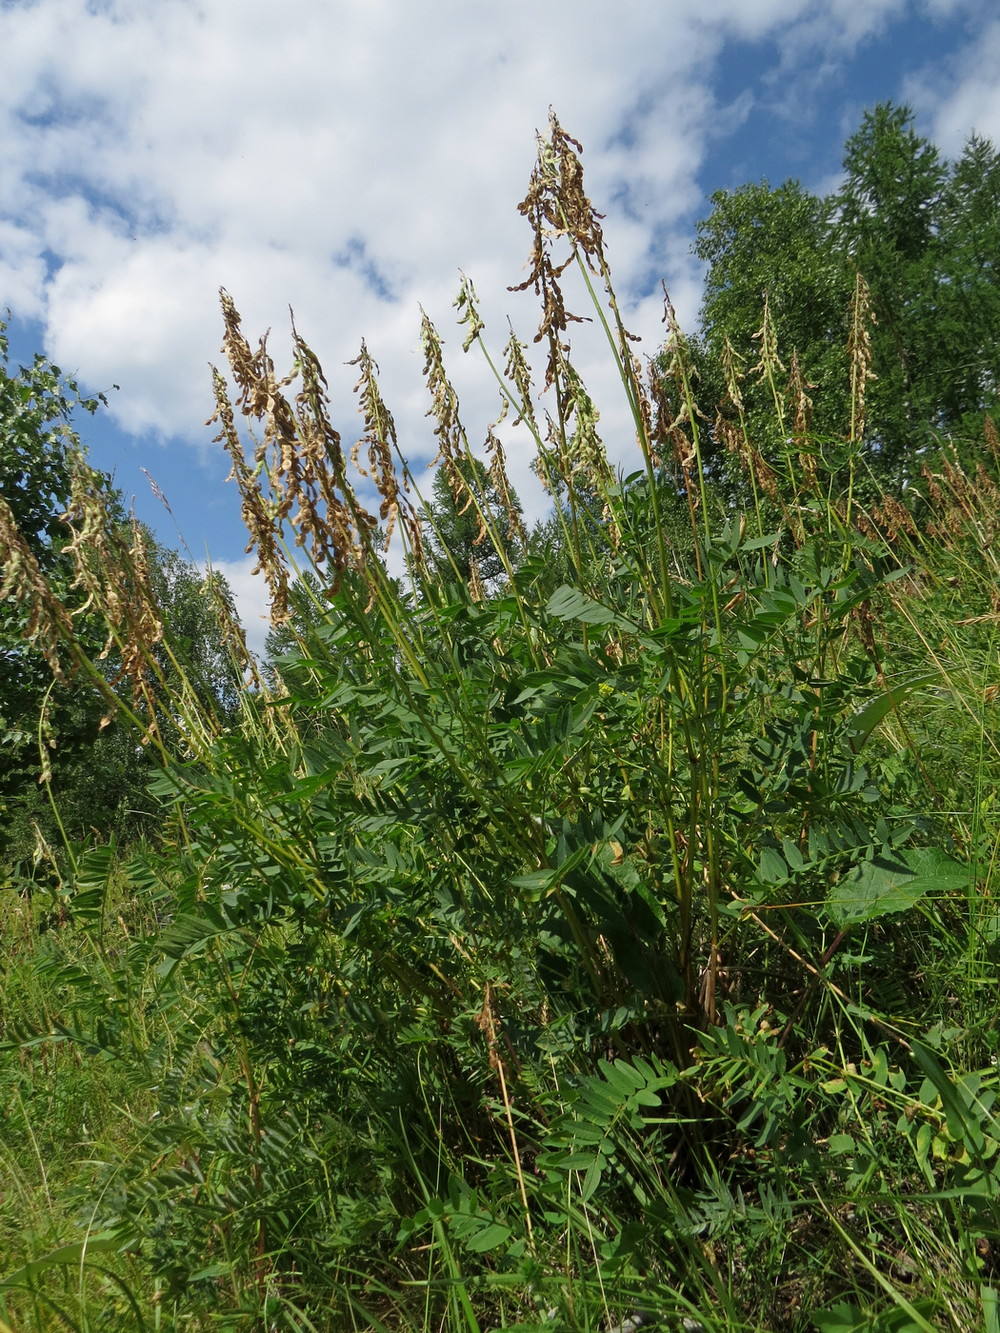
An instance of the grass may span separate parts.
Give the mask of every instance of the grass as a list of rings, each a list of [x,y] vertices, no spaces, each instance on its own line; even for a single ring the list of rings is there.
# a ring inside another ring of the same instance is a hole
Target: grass
[[[767,336],[755,372],[774,389],[773,439],[748,438],[733,374],[730,405],[710,426],[696,405],[693,359],[668,307],[668,348],[645,372],[634,357],[574,142],[553,119],[521,210],[534,233],[528,288],[540,297],[541,390],[519,339],[491,354],[468,281],[457,303],[470,354],[483,354],[556,505],[546,531],[523,533],[496,431],[477,471],[434,325],[421,325],[430,411],[455,512],[477,516],[466,584],[442,553],[443,510],[423,507],[365,346],[357,359],[362,438],[352,455],[332,426],[320,362],[294,329],[291,379],[245,339],[233,300],[222,297],[230,382],[216,372],[217,422],[287,651],[270,682],[251,678],[228,726],[164,650],[138,547],[102,545],[124,571],[105,606],[122,678],[80,661],[160,756],[164,834],[158,846],[53,851],[50,874],[9,884],[1,1079],[13,1133],[4,1151],[2,1319],[13,1328],[608,1329],[631,1319],[710,1330],[998,1329],[997,1026],[995,571],[991,543],[995,455],[970,479],[946,452],[931,460],[912,511],[864,472],[865,301],[859,283],[844,362],[853,426],[849,441],[812,440],[795,378],[786,392]],[[570,300],[602,325],[636,434],[635,470],[611,467],[569,345]],[[46,635],[70,633],[27,568],[22,595],[40,597]],[[82,472],[72,523],[92,534],[99,522]],[[102,591],[81,540],[73,544],[99,605]]]

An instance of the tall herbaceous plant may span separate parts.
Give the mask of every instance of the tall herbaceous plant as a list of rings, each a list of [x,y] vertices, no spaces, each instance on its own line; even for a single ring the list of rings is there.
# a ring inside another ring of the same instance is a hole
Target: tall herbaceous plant
[[[986,894],[994,826],[984,790],[971,815],[934,786],[905,719],[944,710],[982,668],[983,644],[950,653],[916,599],[926,531],[892,498],[861,507],[870,308],[859,276],[842,357],[851,426],[832,473],[810,428],[807,375],[777,344],[766,303],[753,356],[728,348],[726,401],[710,415],[698,405],[695,359],[665,300],[666,347],[644,366],[616,299],[599,216],[585,194],[579,146],[552,117],[521,209],[533,238],[524,290],[539,298],[538,357],[514,334],[493,353],[468,278],[456,299],[466,354],[482,356],[497,381],[498,420],[467,430],[435,325],[424,314],[420,332],[438,472],[435,493],[405,459],[366,344],[355,359],[361,438],[347,448],[333,425],[322,365],[293,325],[293,370],[279,375],[266,344],[247,341],[232,297],[221,297],[229,377],[215,371],[217,437],[229,454],[253,553],[270,592],[276,662],[246,682],[239,716],[223,727],[161,668],[155,610],[143,603],[138,551],[110,553],[134,571],[135,602],[105,608],[132,693],[106,689],[164,755],[157,788],[176,830],[170,855],[137,862],[159,882],[157,918],[113,967],[100,949],[104,1048],[157,1102],[126,1157],[109,1167],[93,1221],[108,1249],[136,1255],[155,1277],[157,1312],[308,1327],[614,1325],[635,1311],[700,1327],[747,1327],[825,1302],[828,1329],[880,1308],[895,1327],[970,1327],[995,1298],[976,1247],[996,1231],[994,1080],[954,1083],[926,1035],[928,999],[897,960],[922,954],[914,931],[944,932],[971,1013],[995,929]],[[602,329],[634,434],[634,467],[612,466],[570,342],[571,326],[585,318]],[[550,522],[526,532],[504,455],[526,449],[553,505]],[[96,968],[70,985],[60,1031],[93,1043]],[[749,431],[740,392],[748,377],[773,394],[770,429]],[[929,1209],[941,1207],[969,1254],[944,1272]],[[74,551],[97,550],[99,518],[81,497],[68,512]],[[937,519],[976,503],[957,464],[938,486]],[[908,1227],[914,1290],[880,1257],[889,1230]],[[976,563],[981,537],[972,510],[949,531],[954,560]],[[950,1154],[975,1205],[940,1204],[939,1156]],[[997,763],[980,705],[961,702],[985,774]],[[40,648],[72,631],[38,593]],[[36,573],[24,563],[4,587],[30,601]],[[91,599],[111,596],[81,553],[78,574]],[[965,1025],[968,1065],[983,1061],[985,1033]],[[900,1181],[938,1200],[910,1211]],[[126,1011],[126,989],[142,999],[142,1032]],[[808,1214],[819,1238],[811,1252],[797,1227]]]

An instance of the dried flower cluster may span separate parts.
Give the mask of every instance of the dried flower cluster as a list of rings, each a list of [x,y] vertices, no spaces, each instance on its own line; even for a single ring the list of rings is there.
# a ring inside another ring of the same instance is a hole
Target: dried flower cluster
[[[0,600],[10,597],[25,610],[23,637],[41,652],[54,676],[60,680],[66,679],[59,646],[72,639],[72,625],[69,613],[52,591],[35,555],[19,531],[14,514],[5,500],[0,496],[0,568],[4,572],[0,584]]]
[[[221,301],[225,331],[223,347],[238,389],[237,405],[246,420],[263,425],[263,436],[255,445],[252,467],[247,463],[225,380],[214,370],[216,410],[211,421],[221,424],[218,436],[232,461],[231,475],[240,489],[244,517],[250,537],[247,552],[257,551],[258,562],[254,572],[263,572],[270,588],[273,623],[283,623],[289,616],[287,565],[283,553],[285,523],[292,527],[295,545],[306,547],[316,568],[325,572],[335,591],[345,570],[363,568],[369,535],[378,522],[360,503],[346,479],[340,436],[330,421],[327,410],[327,383],[318,360],[292,324],[294,371],[278,380],[264,336],[254,352],[242,333],[240,317],[228,292],[221,292]],[[291,401],[284,390],[299,385]]]

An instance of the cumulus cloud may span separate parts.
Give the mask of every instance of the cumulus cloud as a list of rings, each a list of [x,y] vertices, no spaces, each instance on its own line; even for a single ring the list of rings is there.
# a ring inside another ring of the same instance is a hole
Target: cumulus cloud
[[[531,297],[506,290],[521,279],[531,237],[518,211],[550,104],[584,145],[588,192],[606,216],[605,233],[627,322],[652,356],[664,338],[660,279],[666,279],[683,326],[695,324],[702,278],[690,252],[691,221],[703,204],[698,178],[707,157],[766,100],[792,130],[822,103],[821,91],[861,46],[909,13],[971,25],[978,0],[753,0],[621,0],[612,8],[603,0],[437,0],[421,7],[392,0],[288,0],[279,10],[262,0],[7,0],[0,7],[4,78],[0,91],[0,307],[41,323],[48,353],[92,390],[121,385],[110,402],[118,424],[131,433],[210,446],[210,362],[220,361],[219,286],[232,292],[252,342],[268,328],[279,369],[289,361],[288,310],[328,371],[335,422],[349,444],[357,432],[350,365],[363,336],[381,367],[383,390],[416,473],[434,450],[418,346],[420,305],[439,325],[474,446],[498,412],[498,391],[482,359],[462,356],[451,308],[461,269],[475,280],[494,351],[506,341],[508,317],[529,342],[538,319]],[[1000,51],[1000,25],[980,21],[978,39],[953,65],[923,72],[912,93],[945,145],[970,128],[1000,133],[1000,105],[993,74]],[[574,335],[576,356],[602,414],[602,432],[614,459],[628,466],[635,442],[599,327],[581,324]],[[217,561],[233,587],[254,648],[261,652],[266,632],[266,591],[249,558]],[[530,519],[543,513],[522,429],[505,435],[511,472]],[[717,93],[733,42],[762,51],[757,81]],[[211,469],[191,467],[192,489]],[[568,299],[580,311],[586,296],[576,288]]]
[[[931,123],[934,140],[949,156],[959,156],[971,131],[1000,143],[1000,88],[997,83],[996,72],[1000,54],[1000,20],[994,20],[974,32],[948,59],[911,76],[906,85],[906,96]]]
[[[695,318],[697,284],[682,223],[701,202],[695,181],[717,113],[707,74],[729,36],[755,40],[778,34],[786,51],[819,40],[844,53],[899,10],[900,0],[832,0],[820,17],[807,0],[711,0],[693,7],[679,0],[621,0],[612,10],[601,0],[438,1],[428,6],[357,0],[328,5],[289,0],[278,16],[270,0],[32,0],[0,9],[6,84],[0,96],[0,179],[7,214],[0,231],[0,279],[14,312],[44,317],[49,351],[93,386],[121,383],[113,408],[125,428],[197,437],[209,407],[207,363],[217,358],[220,329],[214,292],[223,284],[233,293],[251,332],[285,325],[288,304],[330,368],[352,357],[364,333],[390,382],[389,394],[418,446],[425,435],[416,343],[418,301],[445,325],[460,268],[476,278],[488,318],[499,328],[522,308],[504,289],[518,278],[530,240],[516,211],[550,103],[584,144],[591,197],[608,206],[607,228],[618,279],[653,350],[660,331],[654,291],[661,276],[670,281],[685,321]]]
[[[266,582],[263,575],[251,573],[256,564],[255,556],[246,556],[237,560],[214,560],[211,568],[224,576],[231,590],[246,636],[248,648],[262,661],[264,655],[266,638],[270,628],[270,605]]]

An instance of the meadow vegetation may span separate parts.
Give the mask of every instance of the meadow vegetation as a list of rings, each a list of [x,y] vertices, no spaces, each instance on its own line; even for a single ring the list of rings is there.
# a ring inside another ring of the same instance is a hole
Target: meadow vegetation
[[[455,301],[468,355],[485,357],[499,391],[498,421],[467,435],[437,330],[425,315],[420,333],[438,467],[431,487],[407,464],[367,346],[355,361],[361,440],[344,448],[318,358],[293,327],[293,371],[283,377],[222,294],[227,374],[215,372],[217,438],[227,452],[276,623],[269,670],[247,657],[226,596],[214,597],[231,666],[200,673],[192,635],[174,634],[136,536],[80,453],[68,453],[58,569],[0,501],[3,591],[18,620],[7,646],[98,697],[112,727],[150,758],[152,823],[43,837],[8,854],[0,906],[5,947],[0,972],[0,1330],[429,1330],[910,1330],[1000,1333],[1000,913],[996,899],[1000,578],[995,547],[1000,447],[982,391],[976,437],[928,430],[906,461],[867,420],[873,372],[873,293],[858,270],[823,349],[824,394],[840,376],[837,422],[811,420],[809,366],[781,344],[767,302],[744,345],[720,345],[714,400],[702,396],[711,341],[688,342],[666,301],[667,345],[645,366],[622,319],[597,213],[584,192],[580,149],[553,117],[521,208],[532,236],[526,291],[538,296],[537,359],[515,334],[492,351],[468,280]],[[569,342],[572,323],[585,316],[603,330],[635,437],[634,464],[612,466]],[[507,473],[505,448],[530,449],[553,514],[529,531]]]

